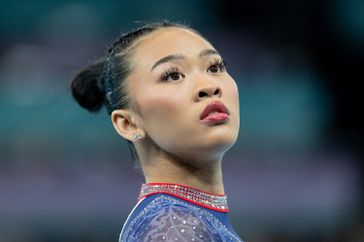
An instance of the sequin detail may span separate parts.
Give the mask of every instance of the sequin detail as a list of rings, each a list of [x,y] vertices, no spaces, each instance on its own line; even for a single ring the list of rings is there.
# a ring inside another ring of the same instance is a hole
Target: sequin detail
[[[128,225],[122,232],[120,236],[119,242],[130,242],[175,241],[195,241],[201,242],[205,241],[214,242],[242,242],[242,240],[233,233],[212,214],[207,210],[191,205],[186,202],[170,196],[161,195],[149,203]]]
[[[221,212],[228,212],[227,197],[224,195],[219,195],[210,193],[191,187],[183,185],[178,184],[160,183],[147,183],[142,185],[138,200],[142,198],[153,194],[160,193],[164,193],[176,196],[189,202],[211,209]]]

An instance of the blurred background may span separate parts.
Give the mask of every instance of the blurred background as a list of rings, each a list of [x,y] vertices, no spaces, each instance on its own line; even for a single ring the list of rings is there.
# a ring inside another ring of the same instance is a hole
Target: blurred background
[[[285,0],[265,1],[261,0],[229,1],[206,0],[162,1],[107,1],[65,1],[14,1],[1,1],[0,16],[0,242],[76,242],[117,241],[122,225],[135,203],[143,178],[140,172],[135,171],[125,142],[116,133],[105,110],[93,115],[79,107],[72,99],[69,88],[70,79],[82,67],[105,55],[108,46],[123,32],[135,27],[135,22],[166,19],[188,23],[210,40],[226,59],[228,71],[239,85],[241,113],[241,126],[239,141],[226,155],[223,164],[225,188],[229,200],[231,222],[242,239],[249,242],[274,242],[315,241],[319,242],[364,241],[363,191],[364,185],[362,135],[363,109],[359,99],[363,96],[360,86],[363,80],[364,48],[364,0]]]

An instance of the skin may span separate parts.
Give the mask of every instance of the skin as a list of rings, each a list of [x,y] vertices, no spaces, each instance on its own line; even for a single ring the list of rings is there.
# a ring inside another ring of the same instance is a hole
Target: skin
[[[146,182],[167,182],[188,185],[213,193],[224,194],[221,164],[224,154],[236,141],[239,128],[239,104],[238,89],[236,83],[224,69],[218,69],[211,64],[222,58],[217,54],[210,53],[203,56],[198,55],[205,50],[215,50],[211,44],[200,36],[188,30],[174,27],[168,27],[153,32],[143,37],[135,43],[135,49],[131,58],[132,72],[126,81],[128,90],[131,95],[131,106],[127,109],[114,110],[111,117],[115,129],[122,137],[133,142],[135,146],[139,156]],[[200,115],[208,104],[217,100],[221,102],[229,109],[230,117],[225,123],[209,124],[201,122]],[[170,76],[167,81],[161,79],[161,75],[170,67],[178,68],[178,72],[174,74],[174,79]],[[176,55],[180,57],[160,64],[151,69],[157,61],[169,55]],[[141,140],[137,140],[132,136],[137,133],[145,137]]]

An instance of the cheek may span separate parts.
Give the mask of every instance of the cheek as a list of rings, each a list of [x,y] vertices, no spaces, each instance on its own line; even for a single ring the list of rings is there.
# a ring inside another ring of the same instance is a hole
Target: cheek
[[[170,93],[165,90],[161,91],[155,90],[151,90],[148,92],[146,92],[138,96],[137,103],[147,131],[153,132],[153,130],[158,131],[162,128],[167,129],[179,120],[183,110],[182,106],[183,102],[179,94]]]
[[[185,98],[182,93],[176,94],[173,92],[167,94],[163,94],[156,92],[153,95],[149,94],[140,100],[140,110],[143,121],[144,128],[147,134],[153,141],[155,143],[164,150],[170,151],[170,152],[178,150],[182,147],[186,147],[190,140],[192,131],[195,127],[191,121],[191,116],[187,109],[192,107],[187,107]]]
[[[232,85],[231,90],[231,94],[235,102],[236,101],[238,105],[239,103],[239,93],[238,88],[235,82],[233,82]]]
[[[226,83],[225,89],[226,93],[226,97],[229,98],[230,101],[232,105],[237,106],[235,107],[239,108],[239,94],[238,87],[235,81],[230,77],[229,76],[229,80]],[[239,111],[238,109],[237,111]]]
[[[238,87],[235,81],[231,78],[229,79],[231,80],[226,82],[225,91],[225,96],[230,106],[233,119],[232,120],[237,132],[238,132],[240,125],[240,113],[239,94]]]

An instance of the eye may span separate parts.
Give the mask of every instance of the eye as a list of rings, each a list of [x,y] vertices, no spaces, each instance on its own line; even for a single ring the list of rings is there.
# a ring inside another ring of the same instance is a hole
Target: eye
[[[210,66],[208,67],[207,72],[214,73],[224,72],[226,70],[225,66],[226,66],[225,62],[221,59],[217,59],[212,62],[210,62]]]
[[[166,81],[178,81],[180,79],[185,77],[179,70],[177,67],[171,67],[163,72],[161,76],[161,80]]]

